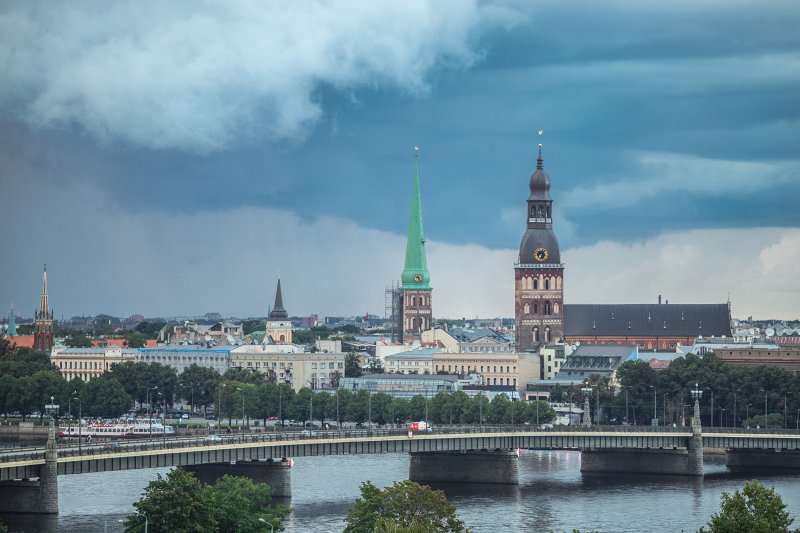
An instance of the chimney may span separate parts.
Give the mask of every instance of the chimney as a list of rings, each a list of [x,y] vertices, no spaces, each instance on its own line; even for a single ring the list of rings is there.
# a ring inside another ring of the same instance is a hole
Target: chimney
[[[662,297],[659,293],[658,298],[658,302],[659,306],[661,303]]]

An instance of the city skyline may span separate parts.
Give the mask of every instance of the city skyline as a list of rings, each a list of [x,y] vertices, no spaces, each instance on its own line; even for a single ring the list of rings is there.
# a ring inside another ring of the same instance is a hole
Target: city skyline
[[[732,302],[734,317],[796,318],[800,282],[795,272],[800,256],[800,177],[797,97],[800,65],[799,14],[790,1],[638,4],[611,2],[603,6],[567,6],[547,1],[532,6],[515,2],[411,2],[401,6],[231,5],[221,8],[159,6],[153,19],[123,4],[100,16],[87,6],[8,5],[0,11],[0,53],[7,68],[7,84],[0,92],[0,157],[3,260],[0,303],[5,315],[13,302],[23,316],[37,307],[42,263],[48,263],[50,301],[57,317],[105,312],[114,315],[266,315],[278,276],[283,280],[286,310],[292,315],[384,314],[384,287],[401,277],[413,172],[413,146],[420,145],[420,183],[435,317],[513,316],[513,265],[524,228],[528,177],[535,168],[537,129],[543,129],[544,165],[550,175],[557,216],[554,225],[565,264],[565,303],[651,303],[660,295],[674,303]]]

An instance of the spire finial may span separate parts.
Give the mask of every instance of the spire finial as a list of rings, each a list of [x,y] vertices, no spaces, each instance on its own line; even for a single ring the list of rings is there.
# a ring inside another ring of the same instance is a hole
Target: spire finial
[[[538,132],[539,141],[538,145],[538,149],[537,168],[543,168],[542,147],[542,137],[544,132],[540,129]]]

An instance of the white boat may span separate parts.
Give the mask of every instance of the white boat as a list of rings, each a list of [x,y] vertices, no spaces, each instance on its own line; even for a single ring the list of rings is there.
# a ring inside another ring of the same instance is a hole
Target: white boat
[[[63,438],[73,437],[109,439],[120,438],[146,438],[175,435],[174,426],[165,425],[159,420],[148,421],[139,419],[118,423],[97,423],[69,426],[63,426],[59,427],[58,437]]]

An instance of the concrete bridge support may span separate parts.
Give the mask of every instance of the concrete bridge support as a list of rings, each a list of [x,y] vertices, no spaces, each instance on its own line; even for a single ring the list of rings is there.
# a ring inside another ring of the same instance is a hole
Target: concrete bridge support
[[[732,470],[800,470],[800,450],[795,450],[777,449],[773,450],[763,449],[740,449],[738,450],[727,450],[726,461],[726,466]]]
[[[266,483],[270,485],[273,498],[291,498],[291,480],[290,463],[288,459],[276,461],[270,459],[265,461],[255,461],[231,463],[217,463],[181,466],[185,470],[192,473],[202,482],[212,484],[225,475],[246,477],[257,483]]]
[[[45,464],[41,466],[38,480],[13,480],[0,482],[0,513],[19,513],[58,514],[57,452],[53,419],[51,418],[45,454]]]
[[[581,472],[592,473],[615,473],[669,475],[702,476],[702,458],[699,463],[699,469],[691,451],[686,449],[607,449],[605,450],[582,450],[581,455]],[[702,457],[702,448],[700,452]]]
[[[426,452],[412,453],[409,470],[409,480],[417,482],[464,483],[517,484],[519,479],[518,470],[518,457],[515,451],[509,450],[471,450],[462,452]]]

